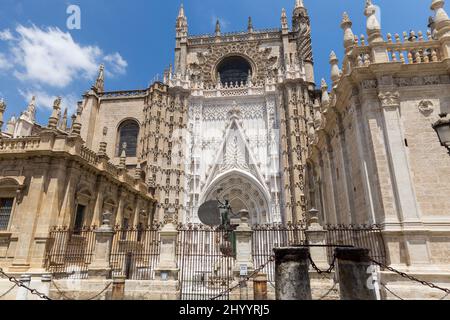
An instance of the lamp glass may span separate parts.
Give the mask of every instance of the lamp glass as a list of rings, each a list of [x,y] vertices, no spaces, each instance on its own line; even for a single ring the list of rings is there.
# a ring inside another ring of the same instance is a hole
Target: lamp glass
[[[450,147],[450,122],[438,126],[434,129],[436,130],[440,140],[443,145],[447,147]]]

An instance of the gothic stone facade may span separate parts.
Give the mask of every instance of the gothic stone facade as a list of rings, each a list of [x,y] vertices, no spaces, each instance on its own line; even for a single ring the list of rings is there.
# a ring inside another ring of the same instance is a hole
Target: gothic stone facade
[[[48,125],[40,126],[34,120],[34,100],[19,118],[8,121],[0,143],[0,195],[4,222],[0,234],[0,264],[18,270],[42,267],[43,252],[49,227],[53,225],[100,225],[104,211],[113,213],[113,223],[120,225],[150,224],[154,221],[174,220],[182,223],[199,223],[198,209],[206,200],[227,198],[235,211],[248,209],[252,224],[299,222],[304,219],[306,211],[314,206],[320,210],[322,224],[382,224],[385,233],[390,264],[438,280],[448,278],[450,242],[450,202],[448,198],[450,161],[431,126],[440,113],[449,113],[450,20],[443,8],[444,0],[432,0],[432,8],[436,13],[426,37],[423,33],[388,36],[384,38],[371,1],[366,3],[367,39],[355,37],[349,17],[345,14],[343,21],[345,56],[341,71],[335,54],[331,54],[331,93],[323,80],[321,93],[315,86],[309,15],[302,1],[296,0],[290,29],[284,9],[281,15],[281,29],[255,30],[250,18],[246,32],[222,33],[219,22],[213,35],[189,36],[187,18],[182,6],[176,22],[175,64],[165,71],[164,81],[154,83],[149,89],[114,92],[105,92],[103,66],[93,88],[85,93],[69,128],[66,112],[61,118],[60,101],[56,101]],[[407,294],[411,295],[410,286],[399,286]],[[2,101],[0,108],[2,116],[6,106]],[[81,216],[77,213],[80,206],[85,210]],[[399,282],[386,276],[386,282]]]

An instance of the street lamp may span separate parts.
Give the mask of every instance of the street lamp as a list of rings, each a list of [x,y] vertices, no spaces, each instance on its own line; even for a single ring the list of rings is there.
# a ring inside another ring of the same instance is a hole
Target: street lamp
[[[440,140],[442,146],[446,147],[450,154],[450,118],[447,113],[444,113],[439,115],[441,119],[440,119],[435,123],[432,126],[433,128],[436,132]]]

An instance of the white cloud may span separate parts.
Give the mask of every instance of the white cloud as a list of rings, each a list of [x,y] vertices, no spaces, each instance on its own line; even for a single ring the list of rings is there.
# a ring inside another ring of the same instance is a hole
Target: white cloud
[[[0,31],[0,40],[7,41],[13,40],[14,38],[10,30],[8,29],[4,29],[6,30]]]
[[[37,97],[36,98],[36,104],[37,108],[44,110],[52,110],[54,102],[58,95],[53,95],[40,89],[28,90],[24,91],[19,89],[19,93],[24,99],[25,107],[30,102],[33,96]],[[62,96],[61,105],[62,113],[66,107],[68,110],[69,118],[76,111],[77,107],[77,102],[78,100],[75,94],[71,94]]]
[[[128,64],[119,53],[116,52],[116,53],[108,55],[104,57],[104,60],[107,64],[106,68],[107,72],[110,68],[111,69],[113,74],[115,73],[121,75],[126,73],[126,69],[128,65]]]
[[[11,66],[10,62],[8,60],[4,54],[0,53],[0,70],[6,70],[10,68]]]
[[[110,74],[124,74],[126,71],[127,63],[119,53],[115,53],[107,55],[103,58],[104,54],[102,50],[96,46],[84,46],[74,41],[70,33],[66,33],[57,28],[51,27],[45,29],[41,29],[35,26],[27,27],[19,25],[16,30],[18,37],[9,39],[11,43],[10,49],[16,63],[14,74],[18,79],[59,88],[64,88],[78,78],[92,79],[96,76],[99,64],[102,62],[102,58],[109,63],[108,67],[111,67]]]

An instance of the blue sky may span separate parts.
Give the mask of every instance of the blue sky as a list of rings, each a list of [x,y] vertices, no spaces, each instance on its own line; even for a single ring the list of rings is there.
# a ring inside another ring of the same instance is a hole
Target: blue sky
[[[13,114],[19,115],[26,106],[31,95],[38,95],[38,120],[45,124],[55,96],[63,96],[63,103],[72,111],[83,93],[90,88],[95,78],[98,64],[105,63],[108,72],[106,82],[106,90],[123,90],[144,88],[173,61],[175,23],[180,1],[134,0],[80,0],[76,1],[54,0],[0,0],[0,98],[4,98],[8,105],[5,120]],[[279,28],[281,8],[285,7],[290,19],[295,0],[184,0],[190,34],[213,33],[216,19],[222,20],[222,32],[246,30],[248,16],[252,16],[255,29]],[[323,77],[329,79],[328,55],[334,49],[341,59],[343,36],[340,23],[343,11],[347,11],[352,19],[355,34],[365,33],[364,0],[304,0],[312,20],[316,83]],[[414,30],[426,32],[428,19],[432,12],[429,8],[432,0],[373,0],[381,9],[381,23],[384,34]],[[66,23],[68,16],[67,7],[72,4],[81,7],[81,30],[68,30]]]

